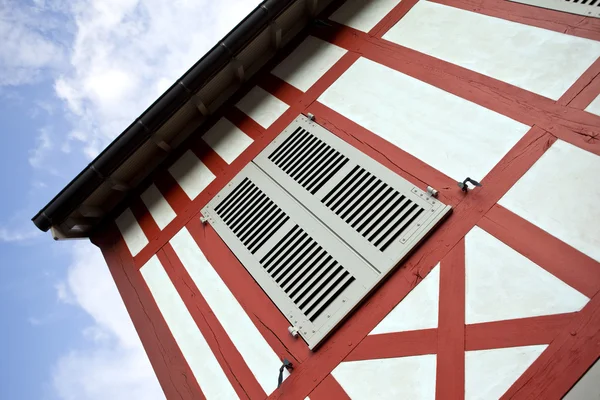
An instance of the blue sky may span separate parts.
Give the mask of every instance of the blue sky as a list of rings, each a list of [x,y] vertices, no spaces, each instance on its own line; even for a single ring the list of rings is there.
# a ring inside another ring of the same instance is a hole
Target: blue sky
[[[3,322],[0,339],[4,343],[0,368],[0,399],[33,399],[114,400],[140,398],[151,400],[164,398],[99,251],[85,241],[54,242],[49,235],[38,232],[30,221],[31,217],[178,77],[256,6],[258,1],[236,0],[219,1],[193,0],[32,0],[26,1],[0,0],[0,133],[3,144],[0,148],[0,183],[4,193],[0,210],[0,311]]]

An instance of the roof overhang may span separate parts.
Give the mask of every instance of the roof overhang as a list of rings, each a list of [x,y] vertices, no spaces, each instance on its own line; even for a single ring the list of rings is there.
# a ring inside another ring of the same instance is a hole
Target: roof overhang
[[[144,112],[41,210],[31,219],[41,231],[51,230],[54,239],[88,238],[95,228],[176,148],[193,132],[203,124],[241,88],[243,83],[259,71],[283,47],[301,32],[313,18],[329,4],[332,0],[265,0],[195,64]]]

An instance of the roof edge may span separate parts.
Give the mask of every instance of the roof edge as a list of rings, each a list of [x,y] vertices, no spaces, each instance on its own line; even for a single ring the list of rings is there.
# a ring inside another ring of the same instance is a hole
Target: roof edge
[[[31,219],[38,229],[46,232],[54,225],[61,222],[98,187],[144,143],[180,108],[217,73],[259,33],[264,29],[284,10],[297,0],[264,0],[247,16],[185,73],[164,93],[137,118],[85,168],[46,205]]]

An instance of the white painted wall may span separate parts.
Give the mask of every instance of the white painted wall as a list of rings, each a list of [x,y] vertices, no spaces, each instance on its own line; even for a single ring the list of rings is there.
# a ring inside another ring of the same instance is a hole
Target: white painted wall
[[[186,228],[184,228],[171,239],[170,243],[192,279],[237,349],[260,384],[268,395],[276,389],[278,370],[282,363],[279,358],[258,330],[239,303],[206,258]]]
[[[440,268],[439,264],[387,315],[370,333],[370,335],[434,328],[438,327],[439,293]]]
[[[561,240],[600,262],[600,208],[598,204],[600,197],[600,157],[558,139],[509,191],[499,202],[503,206]]]
[[[215,176],[191,150],[187,150],[168,170],[169,172],[175,179],[190,199],[194,199],[214,180]]]
[[[361,57],[318,99],[322,103],[456,180],[462,180],[468,176],[477,180],[482,179],[516,143],[530,127],[406,75]]]
[[[209,399],[237,399],[238,397],[205,339],[201,333],[184,303],[157,257],[153,256],[140,270],[142,275],[156,302],[158,307],[182,353],[200,386],[203,393]]]
[[[259,87],[254,86],[235,106],[263,127],[267,128],[281,116],[289,107],[288,105],[266,91]]]
[[[348,0],[329,17],[330,20],[346,25],[361,31],[368,32],[380,22],[400,1],[398,0]]]
[[[272,70],[273,74],[290,84],[303,91],[306,91],[326,72],[346,53],[346,50],[311,36],[309,36],[284,60]]]
[[[466,255],[466,307],[465,322],[469,324],[555,314],[579,311],[588,303],[588,298],[494,237],[478,227],[474,227],[465,237]]]
[[[138,222],[130,209],[128,207],[114,220],[132,256],[136,255],[148,244],[148,240]]]
[[[140,196],[160,230],[164,229],[176,216],[175,212],[155,185],[151,184]]]
[[[225,118],[221,118],[217,123],[206,132],[202,137],[205,142],[225,161],[230,164],[249,146],[253,143],[253,139],[248,136],[236,126]]]
[[[600,55],[600,42],[513,22],[427,1],[419,1],[383,38],[418,51],[556,100],[563,94]]]
[[[585,109],[585,111],[595,114],[600,116],[600,95],[598,95]]]
[[[332,374],[348,395],[353,399],[376,399],[381,400],[388,399],[392,400],[405,399],[416,400],[435,399],[436,373],[436,355],[423,355],[421,356],[343,362],[335,368]]]
[[[548,345],[536,345],[534,346],[514,347],[475,351],[467,351],[465,354],[465,400],[488,400],[499,399],[523,373],[539,356],[545,349]]]

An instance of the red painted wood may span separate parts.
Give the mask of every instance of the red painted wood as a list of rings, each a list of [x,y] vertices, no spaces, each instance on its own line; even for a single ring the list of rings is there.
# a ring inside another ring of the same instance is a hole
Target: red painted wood
[[[402,268],[392,274],[369,299],[337,330],[335,334],[295,370],[291,376],[283,383],[281,392],[273,394],[274,398],[287,398],[283,394],[300,398],[307,396],[312,382],[324,379],[368,334],[416,285],[464,236],[477,222],[530,167],[544,153],[555,138],[536,126],[528,132],[491,171],[482,182],[483,187],[469,192],[442,226],[429,237],[425,244],[415,251],[403,264]]]
[[[345,40],[350,51],[305,94],[297,90],[289,90],[290,85],[279,85],[272,93],[292,106],[248,150],[226,169],[223,165],[216,167],[223,169],[209,188],[194,200],[182,199],[183,192],[161,184],[160,192],[167,193],[168,201],[177,205],[178,217],[135,260],[135,267],[139,268],[185,224],[200,226],[198,220],[198,210],[300,113],[322,107],[315,100],[330,85],[361,55],[370,58],[488,108],[528,124],[542,126],[531,129],[525,136],[484,179],[484,187],[471,192],[466,196],[450,185],[443,194],[454,200],[455,210],[450,219],[421,246],[343,326],[314,353],[310,353],[301,341],[294,341],[280,330],[287,327],[287,323],[248,275],[243,268],[210,227],[196,232],[196,240],[205,240],[203,251],[212,254],[212,261],[221,276],[272,346],[289,352],[301,361],[273,398],[304,398],[319,381],[325,382],[331,370],[356,348],[370,344],[365,337],[372,328],[457,244],[472,227],[541,155],[557,137],[599,154],[599,147],[591,138],[597,133],[600,119],[585,113],[492,79],[370,36],[350,29],[333,27],[323,34],[336,44]],[[373,134],[353,124],[346,136],[348,141],[355,142],[376,140]],[[370,152],[379,160],[387,159],[383,154],[396,154],[390,143],[378,143]],[[323,120],[335,127],[352,125],[347,119],[339,115],[322,113]],[[433,175],[436,171],[419,171],[414,167],[406,167],[415,169],[413,177],[397,165],[394,169],[423,184],[426,176]],[[260,84],[271,92],[273,82],[267,78]],[[386,164],[393,167],[394,163],[388,159]]]
[[[600,79],[600,57],[588,68],[584,74],[580,76],[576,82],[565,92],[557,102],[559,104],[564,105],[568,105],[574,108],[581,109],[585,109],[596,96],[591,97],[594,90],[586,91],[590,86],[594,80]],[[600,87],[595,93],[597,96],[600,92]],[[589,97],[589,102],[585,103]]]
[[[228,167],[227,162],[220,157],[204,140],[198,140],[193,145],[191,149],[194,153],[211,172],[216,176],[218,176],[224,172]]]
[[[378,24],[369,31],[369,34],[376,37],[381,37],[395,25],[403,16],[407,14],[414,5],[418,3],[418,0],[403,0],[398,3]]]
[[[198,218],[194,218],[187,224],[187,228],[203,253],[227,286],[247,313],[255,325],[281,359],[288,358],[296,365],[307,357],[309,352],[308,347],[300,338],[294,338],[286,331],[290,324],[276,307],[214,230],[209,224],[203,225]]]
[[[372,359],[376,359],[413,356],[429,354],[436,354],[438,346],[438,329],[424,329],[411,331],[380,334],[366,336],[358,345],[344,360],[345,362]]]
[[[345,49],[359,53],[364,57],[427,83],[530,126],[536,125],[559,138],[600,156],[600,141],[594,138],[600,134],[600,117],[569,107],[558,104],[552,100],[514,86],[427,55],[347,27],[332,23],[331,27],[319,26],[314,29],[313,35]]]
[[[341,386],[330,373],[310,394],[310,400],[349,400],[350,398]]]
[[[423,190],[430,186],[436,188],[439,192],[440,201],[454,206],[464,199],[464,194],[458,188],[454,180],[403,150],[391,144],[384,139],[334,111],[320,103],[316,102],[307,109],[315,116],[318,123],[339,137],[390,169]]]
[[[337,80],[354,62],[360,58],[360,54],[353,52],[347,52],[318,80],[306,92],[299,102],[304,109],[317,100],[319,96]]]
[[[546,9],[538,7],[520,4],[509,1],[495,0],[430,0],[438,3],[463,9],[528,25],[534,26],[567,34],[595,40],[600,40],[600,20],[593,18]]]
[[[285,103],[291,105],[299,101],[304,94],[305,93],[295,87],[276,76],[271,74],[267,74],[259,81],[258,85],[266,91]]]
[[[224,170],[215,170],[218,174],[208,187],[193,200],[189,199],[172,177],[163,175],[169,173],[165,171],[159,175],[161,182],[156,182],[157,186],[177,213],[177,217],[163,230],[156,240],[150,242],[135,258],[135,263],[140,267],[167,242],[176,233],[193,218],[199,218],[199,212],[219,191],[229,183],[231,179],[253,159],[286,127],[294,120],[301,111],[297,106],[292,106],[264,132],[263,136],[256,140],[234,161]],[[163,180],[171,182],[171,187],[165,188]]]
[[[266,394],[250,370],[242,357],[216,317],[207,302],[197,288],[170,244],[167,244],[156,254],[199,329],[212,351],[239,398],[265,398]]]
[[[511,387],[504,395],[504,399],[541,399],[562,398],[579,379],[600,357],[600,295],[596,294],[592,299],[572,320],[570,324],[552,341],[548,347],[540,356]]]
[[[482,323],[467,325],[465,332],[465,349],[469,351],[478,350],[546,344],[550,343],[555,339],[558,334],[564,330],[578,313],[567,313],[527,318]]]
[[[139,271],[135,267],[130,254],[122,239],[112,246],[108,244],[120,236],[115,226],[112,224],[96,235],[93,240],[101,249],[122,299],[138,334],[167,399],[187,399],[192,400],[205,398],[180,350],[175,341]]]
[[[478,223],[480,227],[552,274],[590,298],[600,290],[600,263],[549,234],[536,226],[499,205],[495,205]]]
[[[438,345],[436,367],[436,399],[464,399],[465,390],[464,386],[465,368],[464,362],[465,340],[465,244],[464,238],[459,241],[445,258],[440,263],[440,280],[438,330]]]
[[[254,140],[259,139],[263,134],[265,129],[259,124],[250,117],[245,114],[236,107],[230,107],[225,113],[225,117],[247,135]]]
[[[155,175],[154,183],[163,196],[177,215],[184,214],[191,200],[187,196],[175,179],[167,170],[163,170]]]
[[[134,216],[148,240],[154,240],[160,235],[160,230],[158,226],[154,220],[146,206],[143,202],[140,197],[136,196],[131,199],[130,204],[130,208]]]
[[[600,74],[599,74],[582,90],[578,94],[569,104],[569,107],[571,107],[579,109],[584,110],[591,104],[593,100],[600,96]]]

